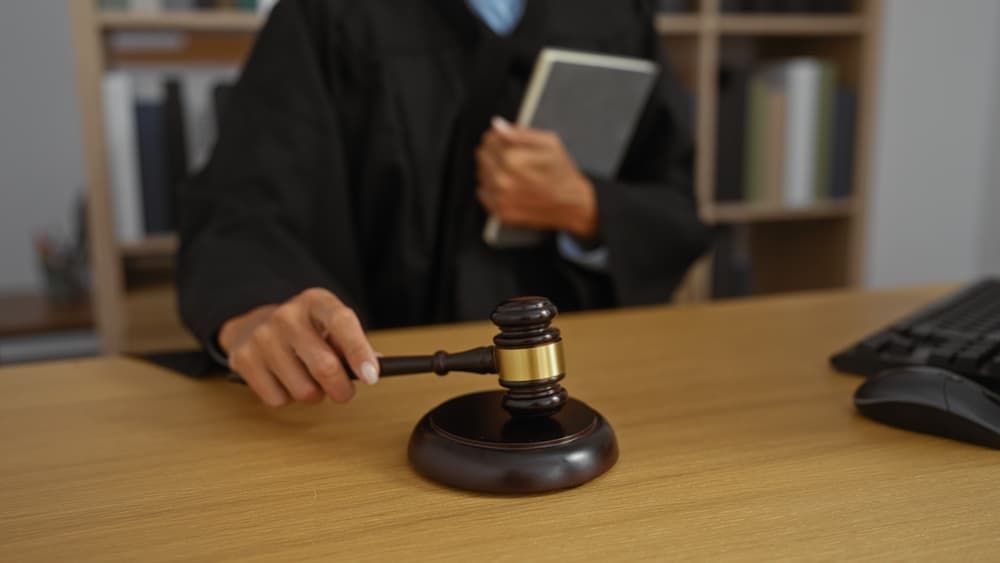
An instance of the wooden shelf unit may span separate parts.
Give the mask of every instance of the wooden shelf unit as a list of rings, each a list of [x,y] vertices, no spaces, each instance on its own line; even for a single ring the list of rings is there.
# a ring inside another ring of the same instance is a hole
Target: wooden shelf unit
[[[150,12],[104,12],[97,15],[96,21],[102,31],[146,30],[154,30],[188,32],[221,31],[249,33],[256,32],[265,20],[259,14],[225,10],[204,10],[202,11]]]
[[[693,126],[696,142],[695,182],[701,217],[712,225],[745,224],[754,230],[754,252],[764,252],[761,293],[822,287],[857,286],[861,277],[867,210],[874,95],[875,57],[880,29],[881,0],[855,0],[852,12],[845,14],[741,14],[720,12],[719,0],[700,0],[694,12],[658,14],[654,22],[678,75],[695,97]],[[819,202],[804,209],[735,202],[714,202],[716,128],[721,44],[733,38],[777,42],[768,56],[818,54],[845,63],[858,96],[853,193],[849,200]],[[157,236],[136,244],[118,244],[113,233],[100,96],[100,81],[104,71],[119,62],[134,64],[143,60],[143,56],[110,52],[107,39],[114,31],[177,31],[204,41],[191,51],[178,55],[199,63],[225,58],[238,64],[264,20],[255,14],[226,11],[163,12],[159,13],[99,12],[95,0],[67,0],[72,18],[79,80],[83,133],[90,141],[83,146],[89,189],[89,215],[94,285],[92,300],[104,352],[169,349],[194,343],[181,329],[175,306],[176,296],[169,280],[158,286],[129,287],[124,278],[124,264],[127,260],[170,257],[179,245],[175,235]],[[698,301],[710,298],[711,260],[703,258],[692,270],[677,300]],[[824,257],[822,263],[806,268],[799,260],[811,255]],[[148,56],[148,63],[177,62],[176,58]]]
[[[142,241],[135,243],[120,244],[120,253],[125,258],[143,258],[167,256],[175,254],[179,246],[179,237],[175,234],[158,235],[151,236]]]
[[[804,36],[854,35],[864,32],[867,19],[860,15],[835,16],[823,15],[733,15],[728,14],[709,19],[709,28],[713,25],[721,34],[781,35]]]
[[[818,202],[809,206],[793,208],[773,205],[735,202],[731,203],[717,203],[707,207],[705,219],[714,224],[748,223],[784,221],[798,221],[814,219],[845,218],[850,217],[854,211],[853,201],[849,200],[839,201],[834,200]]]
[[[654,26],[658,33],[666,35],[669,34],[678,34],[676,35],[689,34],[691,35],[699,33],[702,26],[702,19],[699,15],[685,14],[660,14],[655,17]]]
[[[713,32],[723,34],[818,36],[859,34],[865,31],[866,18],[858,15],[827,15],[741,14],[705,15],[683,13],[675,14],[657,14],[655,21],[655,29],[661,34],[694,35],[704,32]]]

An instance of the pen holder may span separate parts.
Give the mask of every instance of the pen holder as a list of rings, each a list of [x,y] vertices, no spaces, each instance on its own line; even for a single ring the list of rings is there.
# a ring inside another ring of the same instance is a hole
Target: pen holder
[[[83,250],[72,245],[53,243],[49,237],[43,235],[36,238],[36,254],[43,283],[45,296],[50,303],[57,304],[66,304],[79,302],[85,298],[87,293],[87,267],[86,260]]]

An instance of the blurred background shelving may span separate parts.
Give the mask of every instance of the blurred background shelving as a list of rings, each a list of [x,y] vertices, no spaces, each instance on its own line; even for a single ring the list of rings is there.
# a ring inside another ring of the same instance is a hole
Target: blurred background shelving
[[[693,269],[676,300],[685,301],[820,288],[851,287],[860,284],[868,200],[868,174],[874,95],[874,58],[879,34],[880,0],[824,2],[822,12],[811,12],[809,1],[762,4],[773,12],[758,11],[759,5],[704,0],[685,2],[664,2],[654,22],[676,73],[690,93],[692,126],[696,141],[695,187],[701,216],[718,230],[721,244]],[[167,231],[121,243],[115,229],[105,118],[102,107],[102,82],[109,71],[160,67],[172,69],[222,66],[239,67],[265,17],[253,11],[219,10],[141,12],[102,10],[96,1],[68,0],[74,29],[74,49],[80,89],[81,125],[85,139],[84,162],[88,179],[89,225],[94,283],[92,302],[104,352],[176,349],[195,344],[179,324],[173,280],[173,258],[178,246],[177,236]],[[736,66],[751,72],[799,56],[827,62],[836,68],[838,82],[856,94],[856,107],[850,145],[853,163],[848,192],[837,200],[820,198],[805,205],[787,206],[780,201],[718,200],[719,144],[731,131],[720,127],[720,96],[725,69]],[[720,284],[719,277],[743,277]]]

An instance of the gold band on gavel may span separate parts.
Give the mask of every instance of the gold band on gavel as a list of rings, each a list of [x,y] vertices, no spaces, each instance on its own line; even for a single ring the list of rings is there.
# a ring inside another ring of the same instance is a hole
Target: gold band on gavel
[[[565,373],[562,345],[561,341],[537,347],[514,349],[495,348],[495,357],[499,378],[504,381],[521,382],[546,380]]]

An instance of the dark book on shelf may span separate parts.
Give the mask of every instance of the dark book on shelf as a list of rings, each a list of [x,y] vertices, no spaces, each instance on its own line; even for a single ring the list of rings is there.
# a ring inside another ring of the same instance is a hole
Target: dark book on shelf
[[[834,132],[830,197],[836,199],[843,199],[850,196],[853,176],[854,162],[854,145],[856,114],[856,91],[842,87],[836,92],[834,112]]]
[[[808,13],[816,4],[815,0],[784,0],[780,7],[782,12],[795,13]]]
[[[821,13],[845,13],[850,11],[851,5],[850,0],[810,0],[811,11]]]
[[[743,0],[721,0],[720,6],[721,12],[739,12],[743,11]]]
[[[717,125],[717,161],[715,197],[716,201],[738,201],[743,199],[743,187],[745,124],[747,85],[751,72],[748,68],[738,67],[723,67],[720,73],[719,96],[719,111]]]
[[[657,11],[671,13],[681,13],[690,12],[694,10],[693,0],[658,0],[657,5]]]
[[[188,151],[185,128],[185,111],[180,79],[176,78],[168,78],[164,83],[164,141],[166,164],[166,178],[170,207],[169,219],[171,220],[171,228],[176,228],[177,213],[178,209],[177,196],[180,184],[185,181],[188,175]]]
[[[146,234],[166,233],[172,231],[171,197],[167,182],[167,164],[165,143],[164,106],[162,101],[138,100],[136,104],[136,118],[139,155],[140,181],[142,189],[143,213]]]
[[[716,234],[713,255],[712,280],[712,298],[725,298],[743,297],[752,294],[752,262],[749,239],[749,225],[727,225],[719,228]]]

